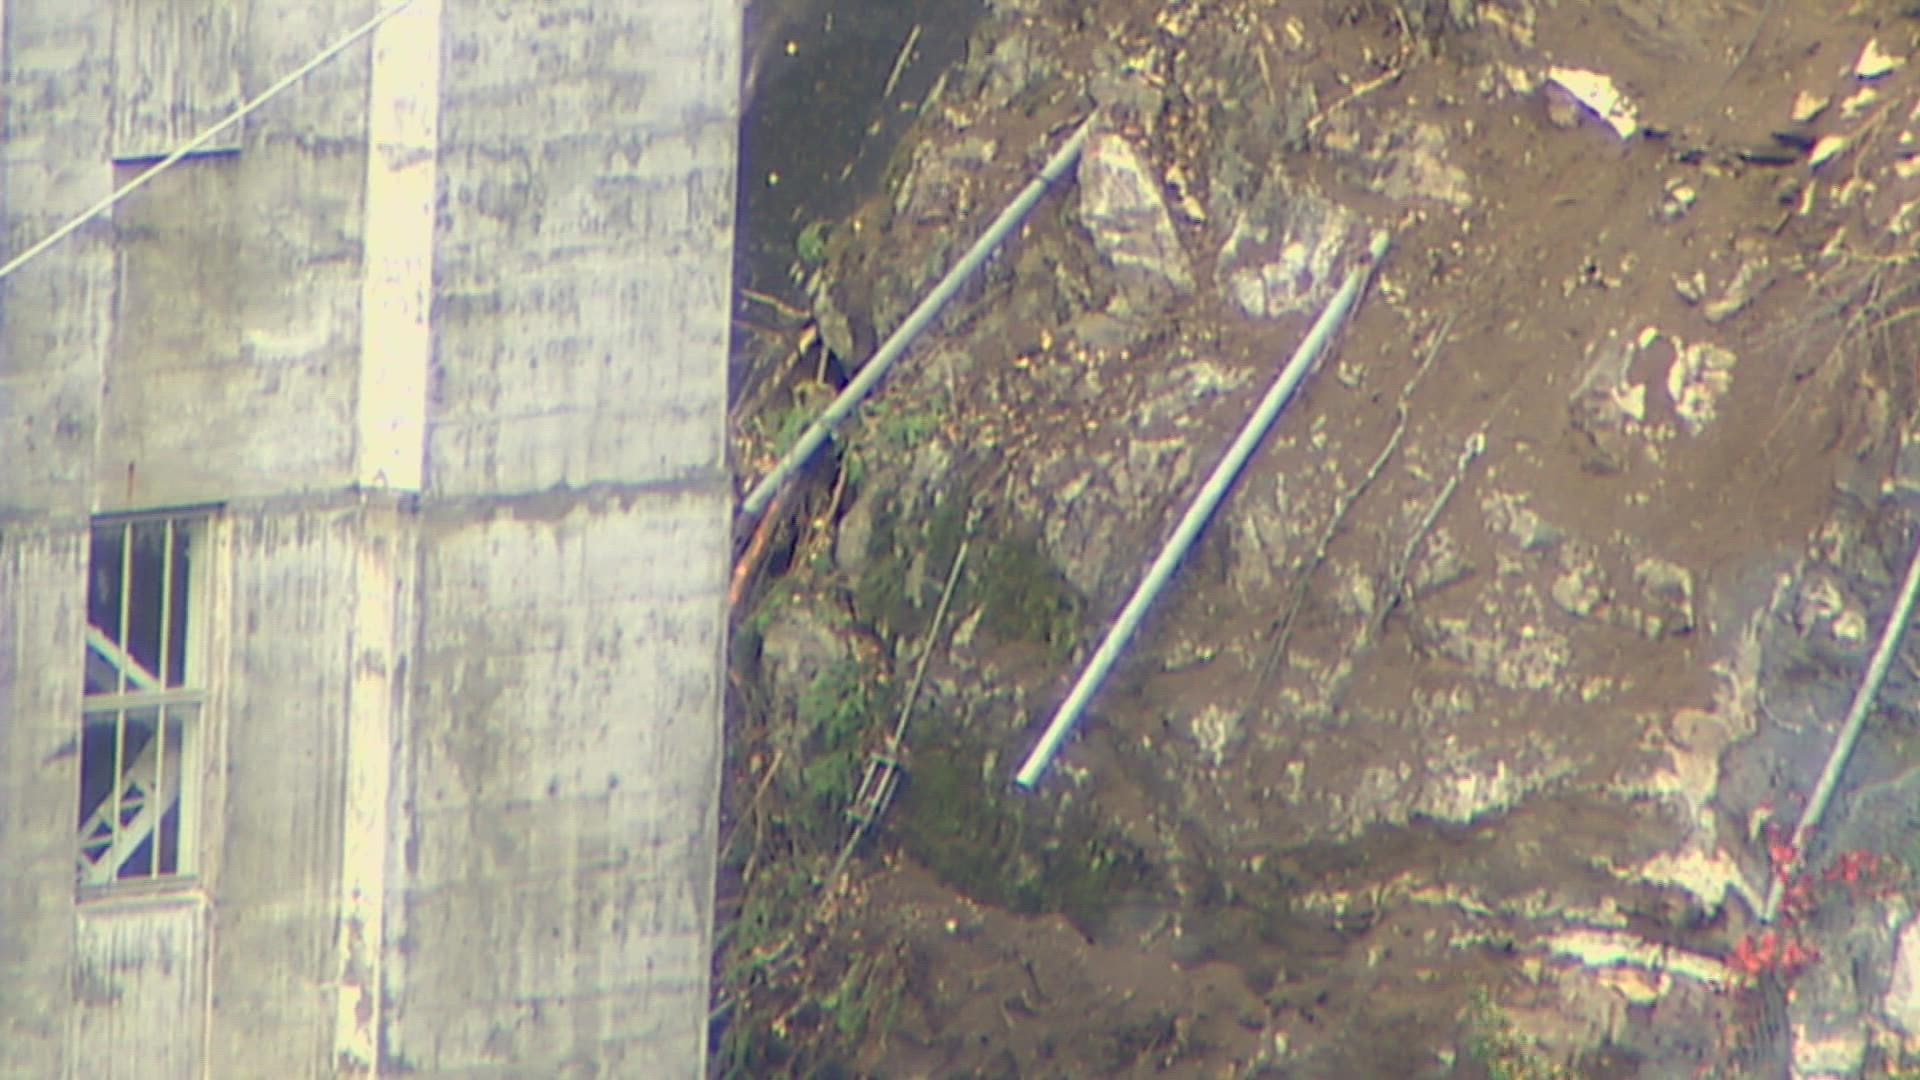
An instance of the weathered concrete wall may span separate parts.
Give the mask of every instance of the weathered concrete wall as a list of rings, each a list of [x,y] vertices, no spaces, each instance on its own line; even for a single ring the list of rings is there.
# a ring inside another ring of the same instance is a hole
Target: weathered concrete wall
[[[144,898],[121,906],[110,902],[81,907],[76,923],[75,962],[73,974],[72,1075],[103,1080],[142,1080],[149,1077],[189,1077],[207,1074],[209,1063],[204,1053],[205,1026],[181,1021],[204,1012],[207,991],[205,942],[209,921],[208,903],[203,895],[184,894],[157,900]]]
[[[13,474],[0,489],[0,508],[133,508],[342,486],[350,479],[352,397],[360,280],[359,206],[365,173],[365,54],[344,55],[257,114],[253,131],[238,154],[189,158],[9,278],[0,289],[6,309],[0,328],[0,455]],[[108,123],[114,109],[113,4],[13,4],[6,28],[7,130],[0,147],[9,197],[6,252],[24,249],[151,163],[110,164]],[[298,65],[365,15],[322,5],[265,12],[249,21],[242,65],[258,84]],[[235,57],[193,55],[206,66],[232,64]]]
[[[730,488],[724,475],[724,365],[734,177],[738,12],[704,0],[659,0],[633,8],[579,3],[500,9],[457,1],[446,6],[439,168],[444,207],[434,249],[436,296],[417,692],[395,800],[411,809],[389,912],[387,1064],[439,1076],[664,1076],[700,1074],[704,1061]]]
[[[730,492],[722,458],[739,24],[732,3],[699,0],[494,6],[425,0],[254,115],[235,154],[191,158],[0,285],[0,822],[1,1074],[91,1075],[145,1040],[168,1039],[153,1066],[166,1075],[697,1075],[704,1063]],[[88,514],[219,502],[223,507],[195,564],[210,621],[196,881],[152,895],[74,900],[74,824]],[[8,254],[32,243],[141,167],[111,162],[113,5],[3,1],[7,123],[0,153]],[[223,56],[251,94],[369,16],[353,5],[242,6]],[[417,63],[422,42],[440,50],[444,78]]]
[[[338,489],[352,482],[354,388],[358,357],[368,61],[365,46],[345,52],[250,118],[241,151],[187,159],[115,207],[111,218],[119,267],[98,454],[96,509],[107,510]],[[240,57],[193,55],[200,64],[240,63],[253,93],[363,21],[367,12],[350,4],[260,8],[247,17]],[[138,161],[113,170],[122,183],[151,163]]]
[[[16,1076],[64,1076],[73,949],[74,811],[78,779],[78,727],[72,707],[81,694],[87,523],[83,517],[32,523],[0,523],[0,849],[8,867],[0,880],[0,1028],[6,1069]]]
[[[0,886],[0,1041],[7,1071],[19,1076],[67,1076],[76,932],[73,900],[79,728],[74,708],[81,694],[88,519],[100,374],[106,344],[113,264],[109,239],[97,229],[81,233],[43,263],[0,284],[0,563],[0,851],[8,867]],[[1,23],[0,53],[6,72],[5,130],[0,133],[0,170],[5,173],[4,243],[16,251],[105,193],[104,34],[101,3],[26,6],[8,0]]]
[[[338,976],[333,959],[341,842],[355,555],[362,515],[355,501],[336,498],[329,503],[279,501],[231,507],[227,529],[231,547],[230,660],[216,680],[224,689],[224,731],[208,734],[224,743],[225,778],[203,844],[211,862],[202,875],[217,899],[218,930],[211,962],[215,990],[210,1028],[210,1058],[254,1075],[310,1076],[331,1057],[334,1011],[327,985]]]
[[[87,514],[91,509],[94,444],[113,290],[114,262],[110,229],[96,223],[0,284],[0,463],[0,518],[12,512]],[[0,134],[0,167],[6,174],[5,242],[8,253],[24,249],[109,192],[111,176],[106,166],[109,7],[105,0],[79,0],[70,4],[8,2],[0,47],[5,63],[6,130]]]
[[[706,1022],[722,636],[721,602],[728,509],[706,490],[618,496],[540,495],[477,509],[457,502],[433,509],[426,539],[416,722],[403,786],[409,803],[403,897],[396,909],[390,1064],[435,1075],[674,1076],[699,1072]]]
[[[736,136],[738,12],[730,2],[673,0],[624,5],[575,1],[503,7],[474,2],[448,2],[441,119],[443,215],[437,246],[435,405],[429,454],[434,492],[460,495],[634,482],[712,472],[723,461],[725,355]]]

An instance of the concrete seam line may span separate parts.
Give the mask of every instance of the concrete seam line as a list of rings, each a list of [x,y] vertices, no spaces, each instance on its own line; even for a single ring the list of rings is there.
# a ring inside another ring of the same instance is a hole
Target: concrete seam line
[[[851,414],[938,313],[1079,157],[1089,136],[1093,120],[1091,116],[1081,123],[1035,178],[1026,185],[960,259],[901,323],[828,407],[809,426],[783,458],[759,482],[742,501],[740,512],[747,519],[760,514],[781,484],[818,449],[838,424]]]
[[[0,266],[0,280],[5,278],[114,205],[280,93],[324,64],[410,5],[414,0],[401,0],[396,5],[386,8],[245,103],[230,114],[181,144],[154,165]]]
[[[1853,700],[1845,722],[1792,836],[1792,857],[1782,866],[1772,868],[1772,879],[1761,915],[1761,923],[1771,923],[1776,918],[1788,879],[1805,860],[1808,843],[1836,789],[1841,774],[1848,761],[1911,618],[1916,596],[1920,591],[1920,533],[1916,533],[1916,546],[1908,565],[1900,593]]]
[[[1384,229],[1374,234],[1365,265],[1354,267],[1221,459],[1149,569],[1016,776],[1016,784],[1032,789],[1164,586],[1238,474],[1356,302],[1368,277],[1384,258],[1391,239]]]

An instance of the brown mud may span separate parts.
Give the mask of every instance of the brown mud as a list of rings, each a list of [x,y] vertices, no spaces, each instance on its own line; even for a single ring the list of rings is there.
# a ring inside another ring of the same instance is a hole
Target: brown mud
[[[783,282],[764,243],[748,284],[792,308],[790,334],[747,299],[736,372],[736,468],[751,481],[1084,116],[1100,113],[1078,184],[1053,193],[750,540],[743,529],[717,980],[715,1069],[733,1076],[1654,1076],[1892,1075],[1920,1058],[1920,931],[1913,923],[1920,647],[1906,646],[1815,850],[1800,853],[1805,902],[1773,929],[1817,960],[1759,956],[1770,844],[1803,806],[1887,612],[1914,538],[1920,203],[1920,22],[1899,3],[1285,0],[1006,0],[988,5],[954,64],[909,65],[918,88],[868,197],[831,210]],[[1038,792],[1015,790],[1009,778],[1192,494],[1374,228],[1395,239],[1350,327],[1277,424]],[[899,785],[838,877],[831,875],[870,767],[930,646]],[[1624,135],[1579,98],[1580,72],[1604,74],[1635,114]],[[969,554],[943,622],[932,617],[963,541]]]

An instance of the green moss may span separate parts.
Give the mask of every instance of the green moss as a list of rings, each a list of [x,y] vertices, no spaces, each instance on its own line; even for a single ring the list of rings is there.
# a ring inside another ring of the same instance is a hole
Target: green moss
[[[1031,540],[1012,539],[989,545],[977,573],[985,627],[1003,640],[1030,643],[1046,647],[1056,661],[1064,659],[1078,641],[1083,630],[1083,603],[1058,568],[1045,558]]]
[[[826,261],[828,250],[828,238],[833,226],[832,221],[818,220],[811,223],[801,230],[796,239],[795,245],[798,258],[806,267],[817,267]]]
[[[1523,1036],[1486,990],[1475,991],[1466,1017],[1467,1029],[1466,1049],[1469,1058],[1483,1069],[1490,1080],[1564,1080],[1574,1074],[1547,1056],[1534,1041]]]
[[[1098,928],[1115,899],[1145,879],[1144,861],[1136,846],[1082,814],[1069,812],[1061,822],[1027,823],[1038,804],[1008,793],[1003,776],[983,777],[984,752],[949,741],[916,747],[905,792],[897,811],[903,848],[950,886],[982,902],[1024,913],[1061,913],[1088,933]]]
[[[866,566],[854,591],[860,615],[895,640],[918,640],[926,631],[947,571],[966,532],[968,498],[965,491],[948,492],[937,506],[911,515],[890,499],[877,513]],[[1034,541],[1024,536],[985,536],[974,539],[966,573],[953,601],[955,612],[982,611],[981,626],[1000,641],[1041,646],[1055,662],[1064,660],[1085,633],[1084,602],[1057,567],[1045,558]]]
[[[855,587],[854,600],[862,618],[893,640],[919,640],[925,633],[948,569],[965,534],[967,500],[963,492],[949,494],[939,505],[905,514],[896,499],[887,498],[877,512],[866,564]]]
[[[809,832],[823,834],[820,839],[829,839],[846,828],[842,815],[857,791],[869,737],[878,733],[886,722],[885,710],[887,694],[874,673],[852,660],[845,660],[820,673],[799,696],[795,711],[806,753],[797,771],[799,791],[793,793],[814,812]]]

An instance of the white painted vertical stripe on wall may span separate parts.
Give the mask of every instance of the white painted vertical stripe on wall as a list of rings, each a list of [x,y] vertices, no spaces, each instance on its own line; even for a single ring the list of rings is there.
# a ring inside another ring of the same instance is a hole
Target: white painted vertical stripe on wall
[[[374,34],[370,75],[361,344],[356,413],[356,481],[364,488],[418,493],[424,486],[427,398],[432,351],[431,315],[438,150],[442,0],[415,0]],[[404,587],[411,579],[414,552],[388,502],[365,506],[360,524],[355,579],[339,911],[333,1061],[344,1069],[379,1075],[382,981],[393,746],[400,696],[394,692],[404,624]]]
[[[415,554],[410,525],[389,499],[364,505],[357,529],[345,764],[340,907],[336,944],[336,1014],[333,1061],[344,1071],[378,1076],[382,998],[382,960],[386,924],[387,860],[392,835],[390,805],[395,734],[402,721],[404,694],[396,692],[403,668],[406,634],[413,617],[410,603]]]
[[[374,34],[369,95],[369,148],[364,230],[365,273],[362,300],[362,338],[357,407],[356,480],[365,488],[416,491],[423,489],[427,394],[432,345],[430,328],[438,145],[442,0],[415,0]]]

